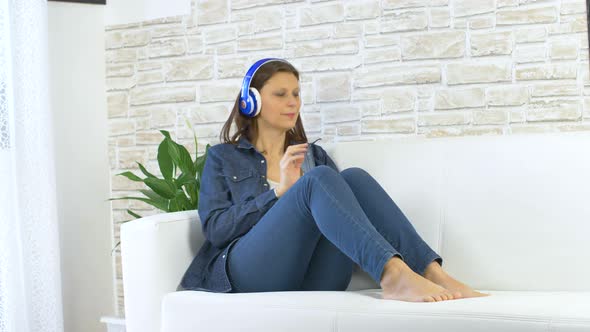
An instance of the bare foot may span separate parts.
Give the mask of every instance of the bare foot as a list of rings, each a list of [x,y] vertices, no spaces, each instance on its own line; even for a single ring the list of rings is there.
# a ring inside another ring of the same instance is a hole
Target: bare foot
[[[477,292],[468,286],[451,277],[451,276],[446,273],[438,263],[433,261],[427,268],[423,277],[453,292],[461,292],[462,298],[479,297],[490,296],[491,294]]]
[[[412,302],[435,302],[454,299],[462,295],[458,292],[452,292],[426,279],[413,271],[398,257],[394,256],[385,266],[381,282],[382,294],[382,298]]]

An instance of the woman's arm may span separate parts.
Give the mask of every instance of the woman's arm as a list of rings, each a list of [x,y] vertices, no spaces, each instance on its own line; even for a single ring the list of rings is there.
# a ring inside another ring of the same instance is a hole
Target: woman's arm
[[[222,168],[222,159],[219,152],[215,147],[210,147],[202,174],[199,196],[199,204],[198,211],[202,225],[203,234],[216,247],[223,248],[229,244],[233,239],[246,233],[252,228],[277,199],[273,190],[266,191],[250,200],[237,203],[232,202],[230,190],[225,181]]]

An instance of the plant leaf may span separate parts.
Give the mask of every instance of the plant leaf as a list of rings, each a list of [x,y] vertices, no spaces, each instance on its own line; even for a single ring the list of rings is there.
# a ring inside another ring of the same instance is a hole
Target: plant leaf
[[[174,166],[168,150],[168,146],[167,139],[164,139],[160,144],[158,148],[158,153],[157,157],[161,173],[165,179],[171,180],[173,176],[173,170]]]
[[[179,144],[175,143],[177,146],[180,156],[180,161],[178,165],[182,172],[187,173],[188,173],[194,178],[196,174],[195,173],[195,169],[192,158],[191,158],[190,154],[187,149],[183,146]]]
[[[170,201],[169,212],[173,212],[180,211],[179,208],[178,201],[175,199],[171,199]]]
[[[106,199],[109,201],[115,200],[130,199],[130,197],[120,197],[118,198],[112,198]]]
[[[124,176],[133,181],[139,182],[143,182],[143,180],[139,177],[133,173],[129,171],[127,171],[118,174],[116,175],[120,175]]]
[[[193,133],[195,145],[195,158],[197,158],[198,154],[198,146],[197,137],[193,127],[192,126],[186,117],[185,116],[185,121],[187,125],[191,130]]]
[[[133,216],[134,217],[140,219],[138,218],[142,218],[141,216],[135,213],[129,209],[127,209],[127,213]]]
[[[160,197],[160,200],[152,199],[153,198],[135,197],[123,197],[121,198],[111,199],[114,200],[119,199],[123,199],[138,200],[144,202],[153,206],[161,210],[166,211],[167,207],[167,200]]]
[[[155,176],[146,170],[144,166],[140,163],[136,161],[136,162],[138,165],[143,174],[147,176],[147,177],[156,178],[156,176]]]
[[[121,242],[119,241],[112,250],[111,253],[112,256],[114,250],[119,246]]]
[[[173,163],[178,166],[180,165],[180,153],[178,149],[177,145],[174,141],[170,139],[166,139],[167,144],[168,148],[168,152]]]
[[[172,199],[175,197],[176,189],[177,189],[172,180],[168,180],[164,179],[165,180],[154,178],[148,178],[144,180],[144,181],[147,186],[151,188],[154,192],[163,197],[167,199]]]
[[[185,211],[189,209],[190,207],[190,203],[185,194],[183,190],[178,190],[176,195],[175,200],[178,206],[178,210],[176,211]]]
[[[189,183],[185,184],[185,188],[187,193],[188,194],[191,205],[191,207],[193,207],[196,209],[198,201],[198,191],[196,190],[197,186],[196,180],[195,179],[194,183]]]
[[[167,200],[168,199],[164,198],[156,193],[152,190],[148,189],[141,189],[140,192],[144,194],[147,197],[155,201],[159,201],[166,202]]]
[[[160,130],[160,131],[166,138],[171,139],[169,132],[165,130]]]
[[[195,183],[196,181],[195,177],[191,174],[187,173],[182,173],[180,177],[179,178],[175,180],[176,186],[180,188],[182,186],[188,184]]]

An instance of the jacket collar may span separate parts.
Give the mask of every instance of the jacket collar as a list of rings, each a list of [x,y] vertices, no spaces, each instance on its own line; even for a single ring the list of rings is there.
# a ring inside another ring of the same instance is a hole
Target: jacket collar
[[[249,149],[254,148],[254,147],[244,135],[240,135],[237,146],[239,148],[245,149]]]
[[[237,148],[248,149],[255,149],[255,148],[251,142],[243,135],[241,135],[238,140]],[[294,140],[290,140],[290,145],[296,144],[298,143]]]

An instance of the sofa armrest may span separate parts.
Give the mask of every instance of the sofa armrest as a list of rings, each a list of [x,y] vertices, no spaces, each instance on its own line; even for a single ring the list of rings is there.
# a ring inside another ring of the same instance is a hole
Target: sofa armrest
[[[197,210],[192,210],[154,215],[130,221],[121,225],[121,253],[125,308],[126,328],[128,332],[154,332],[159,331],[161,310],[161,300],[166,293],[177,291],[182,276],[201,245],[203,241],[200,222]]]

